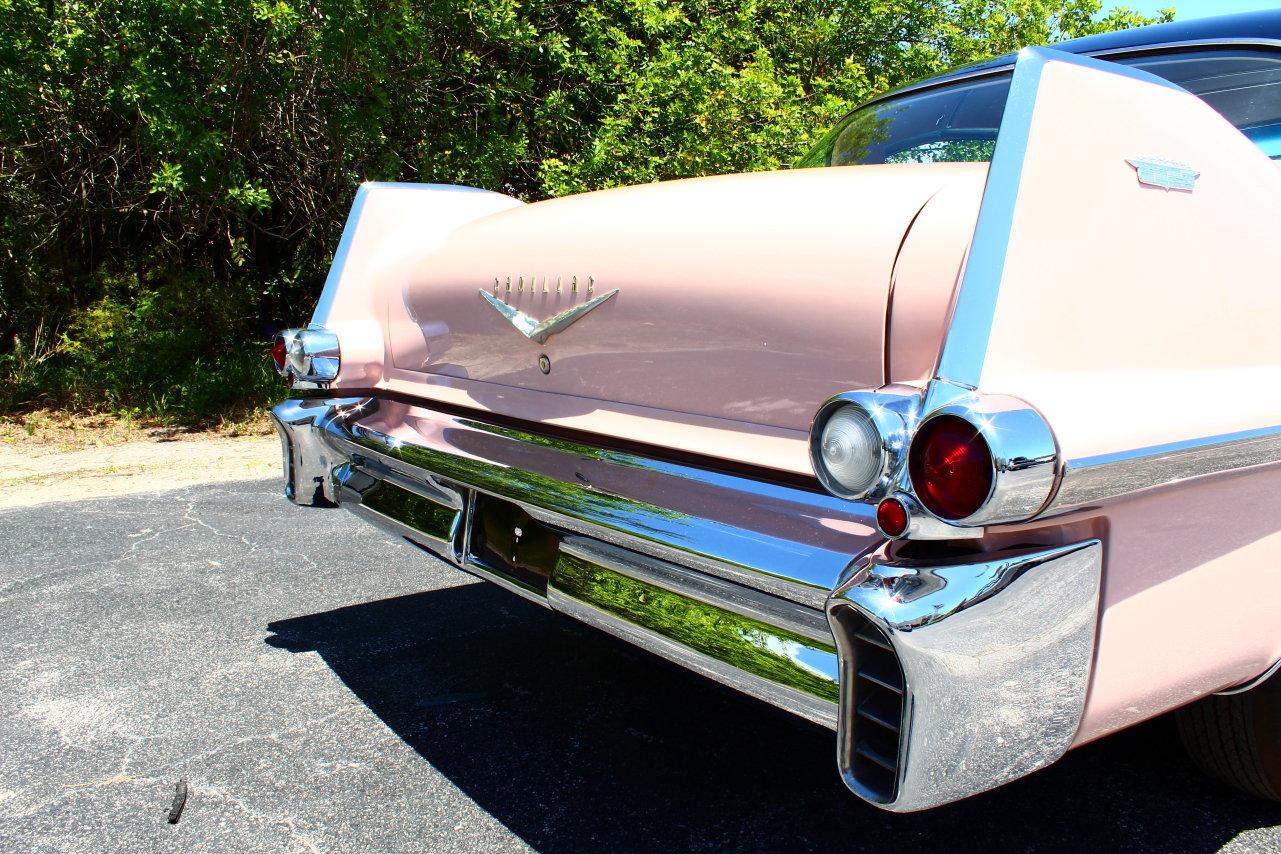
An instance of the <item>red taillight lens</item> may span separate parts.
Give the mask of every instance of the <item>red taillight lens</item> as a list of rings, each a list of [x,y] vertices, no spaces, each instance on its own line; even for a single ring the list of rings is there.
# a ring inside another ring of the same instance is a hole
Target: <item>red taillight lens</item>
[[[876,510],[876,517],[878,525],[883,533],[891,537],[899,537],[905,532],[909,521],[907,510],[900,500],[891,497],[881,501]]]
[[[977,429],[964,419],[951,415],[939,415],[922,425],[913,440],[909,454],[909,472],[916,495],[923,505],[938,517],[951,520],[963,519],[977,512],[986,502],[991,492],[994,477],[992,456],[989,447]]]
[[[271,355],[277,371],[283,373],[285,368],[287,354],[285,342],[282,337],[277,336],[274,341],[271,348]]]

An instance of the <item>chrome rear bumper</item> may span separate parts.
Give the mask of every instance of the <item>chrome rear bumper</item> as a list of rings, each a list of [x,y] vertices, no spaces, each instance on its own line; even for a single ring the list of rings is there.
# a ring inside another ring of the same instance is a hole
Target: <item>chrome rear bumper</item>
[[[857,561],[829,600],[827,610],[841,658],[838,764],[846,784],[863,798],[893,811],[910,812],[944,804],[1024,776],[1059,759],[1072,744],[1083,714],[1095,642],[1102,553],[1100,541],[1093,540],[1057,548],[1024,550],[948,561],[889,559],[880,551]]]
[[[1057,759],[1069,747],[1079,725],[1093,650],[1101,548],[1097,542],[941,563],[889,559],[865,506],[796,488],[568,442],[419,408],[367,399],[290,400],[272,410],[284,449],[286,492],[297,504],[336,503],[463,569],[804,718],[838,730],[838,765],[853,792],[883,808],[904,811],[923,809],[997,786]]]

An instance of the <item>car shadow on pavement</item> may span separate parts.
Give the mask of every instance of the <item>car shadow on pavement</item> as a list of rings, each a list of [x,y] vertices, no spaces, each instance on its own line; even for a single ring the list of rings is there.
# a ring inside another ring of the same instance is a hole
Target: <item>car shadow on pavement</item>
[[[1201,778],[1183,758],[1169,722],[1158,721],[1073,752],[1057,765],[1002,789],[927,813],[899,816],[873,809],[846,792],[836,776],[832,733],[734,693],[482,582],[376,601],[273,622],[267,644],[295,652],[315,651],[371,711],[451,782],[535,849],[552,851],[606,848],[617,850],[785,850],[878,849],[931,845],[946,849],[1081,849],[1124,845],[1142,850],[1213,851],[1247,829],[1281,824],[1281,807],[1247,798]]]

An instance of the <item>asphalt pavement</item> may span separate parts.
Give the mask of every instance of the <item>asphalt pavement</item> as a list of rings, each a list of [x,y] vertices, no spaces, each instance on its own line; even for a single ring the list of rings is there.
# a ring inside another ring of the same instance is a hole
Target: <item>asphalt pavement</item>
[[[864,805],[844,790],[835,773],[833,735],[702,680],[459,572],[339,510],[298,509],[281,498],[275,479],[185,487],[167,492],[0,510],[0,851],[467,851],[904,850],[1022,850],[1281,851],[1281,806],[1249,799],[1201,778],[1182,756],[1169,723],[1161,720],[1075,751],[1054,767],[992,793],[924,814],[897,817]],[[187,800],[176,824],[167,821],[179,780],[187,782]]]

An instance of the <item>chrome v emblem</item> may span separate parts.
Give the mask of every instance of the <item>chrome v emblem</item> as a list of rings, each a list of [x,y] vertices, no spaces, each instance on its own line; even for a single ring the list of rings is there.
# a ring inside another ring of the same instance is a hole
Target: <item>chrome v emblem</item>
[[[510,305],[502,301],[483,288],[477,291],[485,300],[527,338],[540,344],[545,343],[550,336],[564,330],[584,315],[617,294],[619,289],[612,290],[586,302],[560,312],[542,321],[537,321]]]

